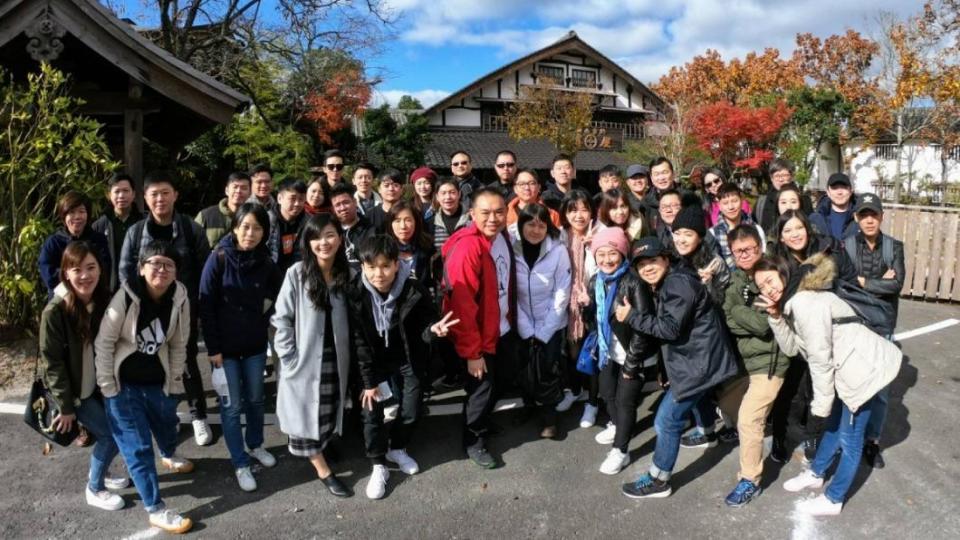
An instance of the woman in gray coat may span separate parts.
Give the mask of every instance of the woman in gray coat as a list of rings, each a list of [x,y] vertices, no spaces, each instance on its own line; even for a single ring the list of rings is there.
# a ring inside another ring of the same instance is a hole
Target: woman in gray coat
[[[349,326],[345,293],[350,273],[339,222],[330,214],[322,213],[311,217],[302,234],[302,260],[289,268],[278,297],[272,323],[276,330],[274,346],[280,360],[278,385],[277,414],[282,432],[289,436],[289,453],[310,459],[321,480],[333,495],[346,498],[352,494],[332,472],[323,455],[323,450],[333,435],[342,432],[353,341]]]

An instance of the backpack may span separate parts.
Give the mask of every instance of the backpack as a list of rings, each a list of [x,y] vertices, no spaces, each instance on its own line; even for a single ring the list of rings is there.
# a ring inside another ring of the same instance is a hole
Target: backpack
[[[196,239],[192,225],[194,221],[184,214],[175,214],[180,221],[180,228],[184,235],[187,244],[192,250],[195,243]],[[146,226],[146,219],[150,219],[147,215],[142,223],[135,225],[132,229],[133,236],[131,245],[137,246],[138,252],[142,239],[143,230]]]
[[[856,314],[855,316],[837,318],[832,321],[836,324],[858,323],[862,324],[877,334],[884,337],[893,333],[895,318],[895,313],[892,305],[855,284],[836,279],[833,292],[850,306]]]
[[[844,248],[859,274],[861,271],[860,261],[858,255],[856,235],[851,235],[844,238],[843,243]],[[892,269],[894,264],[893,243],[890,238],[886,238],[881,245],[881,256],[884,263],[888,269]]]

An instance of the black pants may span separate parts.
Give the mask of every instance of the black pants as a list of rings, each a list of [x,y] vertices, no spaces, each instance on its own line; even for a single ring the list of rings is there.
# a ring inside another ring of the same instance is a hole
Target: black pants
[[[562,386],[563,376],[551,380],[525,381],[521,385],[524,401],[527,406],[533,406],[538,405],[540,416],[543,426],[555,426],[557,422],[557,415],[555,407],[563,395]],[[543,345],[542,356],[554,362],[554,373],[561,373],[563,360],[562,350],[564,341],[563,337],[564,329],[554,333],[547,343]],[[517,348],[517,366],[523,372],[517,374],[517,378],[530,376],[527,370],[528,363],[532,362],[530,340],[518,339]],[[555,399],[546,400],[535,396],[545,396],[548,395],[555,395]]]
[[[373,411],[361,407],[366,456],[375,464],[385,464],[384,456],[388,449],[406,449],[419,418],[422,392],[420,379],[412,365],[406,362],[392,378],[392,386],[400,404],[397,415],[389,431],[389,441],[387,431],[384,427],[384,407],[382,402],[374,402]]]
[[[631,379],[627,379],[622,376],[622,366],[610,360],[599,374],[599,383],[600,397],[604,400],[605,406],[611,421],[616,427],[616,433],[613,446],[626,454],[636,420],[638,407],[640,403],[644,381],[643,377],[635,377]]]
[[[465,373],[465,387],[467,398],[464,404],[464,418],[463,443],[465,448],[484,444],[489,427],[489,421],[497,400],[506,388],[515,383],[517,343],[518,339],[515,332],[511,331],[499,338],[496,352],[493,356],[485,357],[487,372],[479,379],[469,374]],[[466,373],[467,360],[463,359],[463,369]]]
[[[587,403],[593,406],[597,406],[599,393],[599,379],[597,375],[588,375],[577,370],[576,365],[583,340],[572,342],[565,335],[564,340],[563,354],[564,360],[561,366],[564,368],[565,386],[571,390],[574,394],[578,394],[586,390],[588,395]]]
[[[190,298],[190,331],[186,346],[186,369],[183,380],[184,387],[190,412],[193,419],[206,419],[206,403],[202,378],[197,361],[198,353],[198,333],[199,319],[198,300]]]
[[[799,358],[794,358],[785,374],[783,384],[774,403],[771,413],[771,419],[773,436],[784,443],[791,439],[798,442],[810,439],[816,439],[819,435],[812,426],[808,427],[807,418],[810,403],[813,396],[812,382],[807,362]]]

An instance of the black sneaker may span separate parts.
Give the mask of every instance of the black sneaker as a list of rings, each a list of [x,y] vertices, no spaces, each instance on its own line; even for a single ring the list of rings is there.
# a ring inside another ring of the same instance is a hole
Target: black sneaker
[[[876,469],[883,469],[885,465],[885,462],[881,454],[880,448],[877,442],[871,441],[866,441],[863,450],[863,458],[870,467]]]
[[[715,433],[706,434],[695,432],[689,435],[681,437],[680,446],[683,448],[693,449],[694,448],[711,448],[717,446],[717,437]]]
[[[739,442],[739,434],[737,428],[729,428],[725,426],[715,434],[717,438],[720,443],[737,445]]]
[[[445,376],[436,380],[432,385],[434,392],[438,394],[443,394],[461,389],[464,385],[464,381],[462,377],[451,377]]]
[[[784,441],[778,438],[774,437],[772,441],[772,447],[770,457],[774,462],[783,464],[788,462],[790,459],[790,451],[788,450]]]
[[[667,497],[673,492],[669,482],[655,479],[648,473],[644,473],[636,481],[622,485],[622,493],[627,497],[636,499],[645,498],[663,498]]]
[[[479,466],[488,469],[493,469],[497,467],[497,461],[486,449],[483,445],[478,444],[470,447],[467,447],[466,452],[470,459]]]

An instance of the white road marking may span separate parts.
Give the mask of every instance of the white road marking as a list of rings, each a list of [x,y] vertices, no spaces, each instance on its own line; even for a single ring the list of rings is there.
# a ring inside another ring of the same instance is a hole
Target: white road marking
[[[818,523],[816,518],[799,510],[799,505],[804,499],[798,499],[794,505],[794,509],[789,516],[793,524],[793,528],[791,532],[791,540],[816,540],[822,536],[818,530]]]
[[[132,535],[126,536],[121,540],[143,540],[155,537],[161,534],[162,530],[155,527],[151,527],[151,528],[140,531]]]
[[[893,338],[896,341],[900,341],[921,335],[948,328],[955,325],[960,324],[960,320],[951,318],[940,322],[894,335]]]
[[[10,414],[23,415],[26,408],[24,404],[0,403],[0,414]]]

